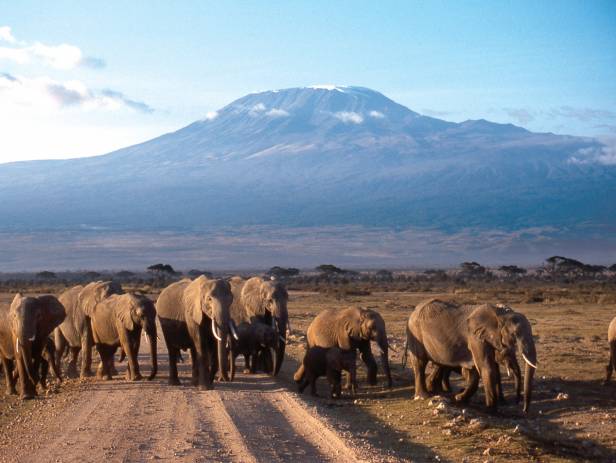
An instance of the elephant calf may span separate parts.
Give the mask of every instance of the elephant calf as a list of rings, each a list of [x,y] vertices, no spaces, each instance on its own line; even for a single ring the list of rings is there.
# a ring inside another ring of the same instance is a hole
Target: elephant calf
[[[611,322],[608,329],[608,340],[610,348],[610,356],[608,364],[606,368],[606,378],[605,383],[606,385],[610,382],[613,370],[616,370],[616,316]]]
[[[326,376],[330,385],[330,394],[331,398],[337,398],[341,397],[341,375],[342,369],[350,373],[351,390],[354,395],[357,391],[356,368],[356,349],[344,350],[337,347],[326,348],[318,347],[311,347],[307,351],[302,362],[304,368],[302,377],[297,375],[294,378],[298,385],[298,389],[301,394],[309,383],[311,387],[311,395],[317,396],[316,387],[316,379],[321,376]]]
[[[244,373],[256,373],[258,362],[264,351],[268,351],[272,352],[271,358],[275,358],[275,350],[278,345],[278,339],[276,330],[270,325],[255,320],[251,323],[243,322],[237,326],[237,330],[238,340],[234,342],[232,347],[233,363],[230,371],[235,372],[235,361],[238,355],[243,355],[245,360],[245,368]],[[271,365],[265,365],[265,371],[271,371]]]
[[[156,313],[154,305],[145,295],[124,294],[122,295],[113,295],[96,305],[92,313],[91,320],[94,341],[101,358],[101,365],[98,372],[99,377],[111,380],[112,374],[113,357],[117,348],[121,346],[128,360],[127,379],[135,381],[141,379],[137,357],[139,352],[141,332],[145,331],[150,344],[152,363],[152,370],[148,379],[152,380],[157,372],[157,346]]]

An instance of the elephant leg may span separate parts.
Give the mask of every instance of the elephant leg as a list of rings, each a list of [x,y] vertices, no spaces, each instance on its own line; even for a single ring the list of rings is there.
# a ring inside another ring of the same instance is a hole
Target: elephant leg
[[[430,397],[426,387],[426,376],[425,371],[427,364],[427,359],[418,356],[413,352],[411,352],[411,362],[413,369],[415,381],[415,399],[424,399]]]
[[[55,362],[56,368],[53,370],[57,370],[61,376],[62,361],[62,357],[64,353],[68,346],[68,342],[58,327],[54,331]]]
[[[21,399],[27,400],[28,399],[33,399],[36,394],[36,388],[30,377],[27,372],[23,357],[22,355],[16,355],[17,368],[19,379],[19,392]]]
[[[243,354],[244,360],[244,368],[243,372],[244,374],[248,374],[251,373],[250,366],[250,354]]]
[[[606,367],[606,378],[603,385],[608,385],[611,380],[613,372],[616,368],[616,341],[610,341],[610,356],[608,365]]]
[[[495,375],[496,379],[496,395],[497,399],[500,404],[505,404],[507,403],[504,395],[504,390],[502,382],[502,376],[500,371],[500,367],[497,362],[496,367]]]
[[[453,392],[453,388],[451,387],[450,380],[450,376],[453,370],[449,369],[445,371],[444,370],[442,377],[441,385],[442,389],[443,392],[447,393],[451,393]]]
[[[439,365],[432,364],[432,369],[431,373],[427,376],[426,381],[427,391],[430,393],[439,393],[443,392],[442,388],[442,384],[446,373],[448,369]]]
[[[372,353],[369,340],[360,344],[359,350],[361,354],[361,358],[365,364],[368,370],[368,381],[370,385],[377,385],[377,364],[375,359]]]
[[[139,371],[138,357],[138,352],[136,349],[138,345],[131,337],[131,333],[124,330],[119,330],[120,343],[127,356],[129,371],[130,372],[129,377],[131,381],[141,380],[142,378]],[[112,354],[109,359],[110,363],[110,369],[113,367],[114,355]],[[140,332],[135,335],[140,337]],[[115,353],[115,348],[113,350]]]
[[[470,369],[462,369],[461,372],[466,382],[466,385],[464,390],[454,396],[454,401],[462,403],[467,402],[475,393],[477,391],[479,383],[479,374],[475,368]]]
[[[47,382],[47,378],[49,370],[49,362],[45,359],[43,358],[40,363],[40,375],[39,382],[41,386],[44,390],[48,389]]]
[[[197,353],[196,349],[192,348],[191,347],[190,351],[192,366],[192,380],[191,382],[193,386],[198,386],[199,384],[199,366]]]
[[[67,368],[67,376],[71,378],[77,378],[79,375],[77,371],[78,356],[81,350],[80,346],[75,347],[69,346],[70,355],[70,359]]]
[[[307,375],[304,375],[300,381],[298,383],[298,392],[301,393],[303,392],[309,383],[310,382],[307,377]]]
[[[318,397],[316,386],[317,375],[313,375],[310,379],[310,385],[311,395],[314,397]]]
[[[250,365],[249,370],[250,374],[255,374],[257,371],[257,364],[259,360],[258,350],[253,350],[249,356],[250,358]]]
[[[179,356],[179,349],[172,347],[168,348],[169,366],[169,379],[168,381],[169,385],[179,385],[181,384],[178,377],[178,373],[177,364]]]
[[[12,395],[17,393],[15,386],[15,379],[13,373],[13,360],[2,357],[0,359],[2,363],[6,384],[6,395]]]
[[[82,379],[86,377],[92,376],[91,368],[92,358],[92,354],[93,338],[92,331],[90,323],[90,319],[86,316],[85,326],[81,338],[81,350],[82,358],[80,376]]]
[[[522,398],[523,385],[522,378],[521,369],[516,359],[509,363],[509,367],[514,377],[515,386],[516,392],[516,403],[520,402]]]

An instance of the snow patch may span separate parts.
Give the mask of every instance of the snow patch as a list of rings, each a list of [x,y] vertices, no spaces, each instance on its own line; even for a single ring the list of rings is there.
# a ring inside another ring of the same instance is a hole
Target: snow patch
[[[385,116],[382,112],[374,110],[373,110],[369,112],[369,116],[376,119],[381,119],[385,118]]]
[[[343,122],[346,123],[361,124],[364,119],[362,115],[356,112],[347,111],[335,112],[334,116]]]
[[[343,86],[339,86],[331,84],[320,84],[322,85],[317,85],[309,86],[308,88],[314,89],[318,89],[332,91],[338,91],[344,93],[345,91]]]
[[[266,115],[270,117],[288,117],[289,115],[290,114],[286,111],[282,109],[277,108],[273,108],[267,112]]]
[[[206,114],[204,120],[209,121],[216,119],[218,116],[218,112],[216,111],[211,111],[207,113]]]

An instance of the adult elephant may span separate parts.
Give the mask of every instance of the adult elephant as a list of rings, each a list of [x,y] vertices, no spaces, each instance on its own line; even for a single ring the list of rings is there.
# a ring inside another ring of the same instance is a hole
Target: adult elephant
[[[532,390],[532,381],[537,362],[535,346],[529,321],[523,315],[513,312],[506,313],[498,307],[486,304],[477,306],[462,306],[436,299],[432,299],[418,305],[410,316],[407,325],[407,344],[415,377],[415,398],[424,398],[428,396],[426,385],[425,367],[429,361],[441,366],[461,369],[467,383],[465,390],[454,396],[457,401],[467,401],[477,390],[480,376],[484,385],[486,406],[492,410],[496,410],[500,377],[497,361],[497,353],[504,358],[511,354],[511,349],[519,345],[526,364],[524,382],[524,412],[528,411]]]
[[[213,380],[219,365],[220,365],[222,379],[228,381],[229,356],[228,345],[229,332],[232,328],[229,309],[233,299],[230,286],[227,281],[200,276],[194,280],[185,279],[170,285],[161,292],[156,304],[156,310],[160,321],[168,351],[170,368],[169,383],[173,385],[179,385],[177,365],[181,350],[189,349],[191,353],[193,383],[203,389],[211,389]]]
[[[128,360],[127,379],[134,381],[142,379],[139,369],[138,356],[142,329],[145,332],[150,345],[152,368],[148,380],[153,380],[157,372],[157,344],[156,311],[154,305],[150,299],[143,295],[131,294],[113,295],[96,305],[91,317],[91,322],[94,342],[100,355],[102,367],[99,374],[106,379],[111,379],[113,365],[112,360],[116,350],[120,345]]]
[[[60,326],[55,330],[54,335],[56,347],[56,363],[60,366],[62,356],[68,346],[71,357],[68,364],[67,377],[77,377],[77,361],[80,351],[82,356],[81,360],[80,377],[92,376],[91,367],[91,353],[93,345],[90,318],[96,304],[115,294],[123,294],[123,289],[119,283],[112,281],[95,281],[85,286],[75,286],[63,292],[58,298],[66,309],[66,318]]]
[[[613,370],[616,370],[616,316],[611,322],[608,328],[608,340],[610,351],[610,357],[608,363],[606,367],[606,379],[604,383],[606,385],[610,382],[612,375]]]
[[[45,295],[37,297],[24,297],[17,293],[11,304],[7,314],[5,309],[0,317],[0,323],[3,327],[0,331],[0,355],[6,377],[8,393],[15,393],[15,381],[13,373],[14,363],[16,363],[19,380],[19,391],[21,399],[32,399],[36,394],[36,385],[39,381],[39,369],[41,365],[43,352],[46,347],[50,335],[53,331],[65,318],[65,309],[55,296]]]
[[[287,328],[290,333],[290,326],[287,307],[288,299],[288,292],[281,282],[273,280],[266,280],[260,277],[255,277],[245,280],[238,277],[234,277],[229,281],[235,298],[231,311],[234,323],[238,324],[244,321],[251,322],[257,321],[271,326],[275,329],[277,339],[273,362],[272,374],[277,376],[283,363],[286,346]]]
[[[327,309],[318,314],[308,327],[307,334],[307,347],[338,347],[344,350],[359,349],[361,357],[368,369],[368,383],[374,386],[377,382],[377,364],[371,351],[370,341],[375,341],[381,349],[381,356],[382,364],[387,380],[387,386],[392,388],[392,381],[388,357],[388,342],[386,333],[385,322],[379,313],[370,309],[353,307],[344,309]],[[304,369],[302,364],[294,375],[294,379],[299,382],[304,377]]]

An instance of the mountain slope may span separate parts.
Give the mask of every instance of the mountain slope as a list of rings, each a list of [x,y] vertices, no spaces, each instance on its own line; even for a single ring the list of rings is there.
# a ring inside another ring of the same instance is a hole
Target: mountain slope
[[[353,224],[396,227],[419,226],[455,231],[467,228],[513,230],[530,227],[578,228],[583,225],[607,230],[616,226],[616,167],[593,162],[603,145],[592,139],[536,133],[508,124],[497,124],[482,120],[453,123],[420,115],[365,87],[292,88],[253,94],[234,101],[217,112],[178,131],[103,156],[61,161],[38,161],[0,165],[0,228],[13,230],[59,228],[172,229],[262,224],[286,226],[312,226]]]

